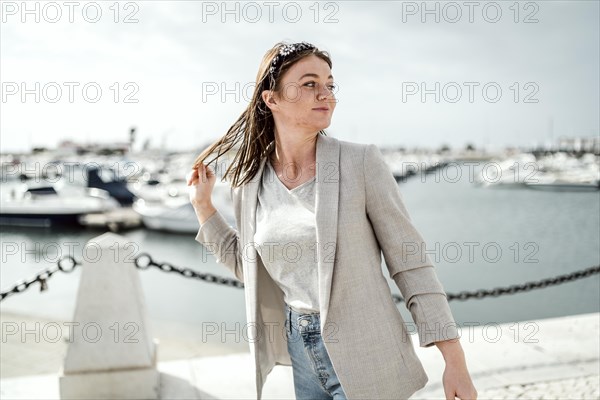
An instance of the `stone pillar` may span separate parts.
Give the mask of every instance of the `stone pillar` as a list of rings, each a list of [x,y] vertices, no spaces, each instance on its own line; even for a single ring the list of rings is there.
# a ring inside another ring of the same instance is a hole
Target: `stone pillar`
[[[59,377],[60,399],[159,399],[160,379],[156,364],[158,340],[152,339],[148,328],[144,297],[138,271],[133,261],[135,255],[124,237],[110,233],[106,233],[89,241],[84,248],[86,256],[81,269],[81,277],[73,323],[70,333],[68,349]]]

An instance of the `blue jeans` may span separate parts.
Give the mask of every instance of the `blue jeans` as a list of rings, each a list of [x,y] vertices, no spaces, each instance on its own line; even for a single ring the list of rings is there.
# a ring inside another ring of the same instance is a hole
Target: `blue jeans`
[[[296,400],[346,400],[347,398],[341,386],[323,342],[320,332],[320,313],[310,314],[300,313],[293,309],[286,303],[286,334],[288,351],[291,357]]]

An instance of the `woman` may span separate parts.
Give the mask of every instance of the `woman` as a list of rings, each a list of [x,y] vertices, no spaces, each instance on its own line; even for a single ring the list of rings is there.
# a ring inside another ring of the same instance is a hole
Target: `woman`
[[[428,378],[419,360],[381,269],[381,251],[390,275],[397,284],[414,319],[422,348],[437,345],[446,361],[443,381],[446,398],[475,399],[477,394],[471,380],[445,293],[428,256],[421,251],[424,247],[423,239],[412,225],[395,181],[377,146],[347,142],[327,136],[323,129],[329,126],[336,104],[330,56],[309,43],[277,43],[264,57],[257,76],[255,92],[247,109],[223,137],[200,154],[189,176],[190,198],[201,226],[196,238],[244,284],[250,350],[255,359],[257,396],[259,400],[266,377],[275,365],[292,365],[295,391],[297,399],[389,399],[407,398],[426,385]],[[216,151],[218,157],[239,142],[239,147],[224,177],[231,176],[232,194],[237,230],[230,226],[212,204],[211,195],[217,175],[203,162]]]

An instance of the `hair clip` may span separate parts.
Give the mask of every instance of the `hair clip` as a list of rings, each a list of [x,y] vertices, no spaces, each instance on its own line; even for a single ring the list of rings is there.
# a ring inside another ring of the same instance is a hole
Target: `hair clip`
[[[310,43],[304,42],[299,42],[301,43],[287,44],[281,47],[277,55],[273,58],[269,72],[271,76],[275,79],[276,78],[276,74],[286,58],[289,58],[289,56],[305,50],[311,49],[315,49],[316,47]]]

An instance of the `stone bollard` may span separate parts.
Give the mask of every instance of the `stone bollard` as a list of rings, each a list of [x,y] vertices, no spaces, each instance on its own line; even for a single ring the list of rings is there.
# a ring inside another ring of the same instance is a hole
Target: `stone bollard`
[[[138,271],[134,264],[131,248],[124,237],[110,233],[106,233],[89,241],[85,247],[87,261],[83,262],[73,325],[70,331],[69,343],[63,366],[59,375],[60,399],[158,399],[160,390],[159,372],[156,367],[157,339],[152,340],[147,323],[145,304]]]

